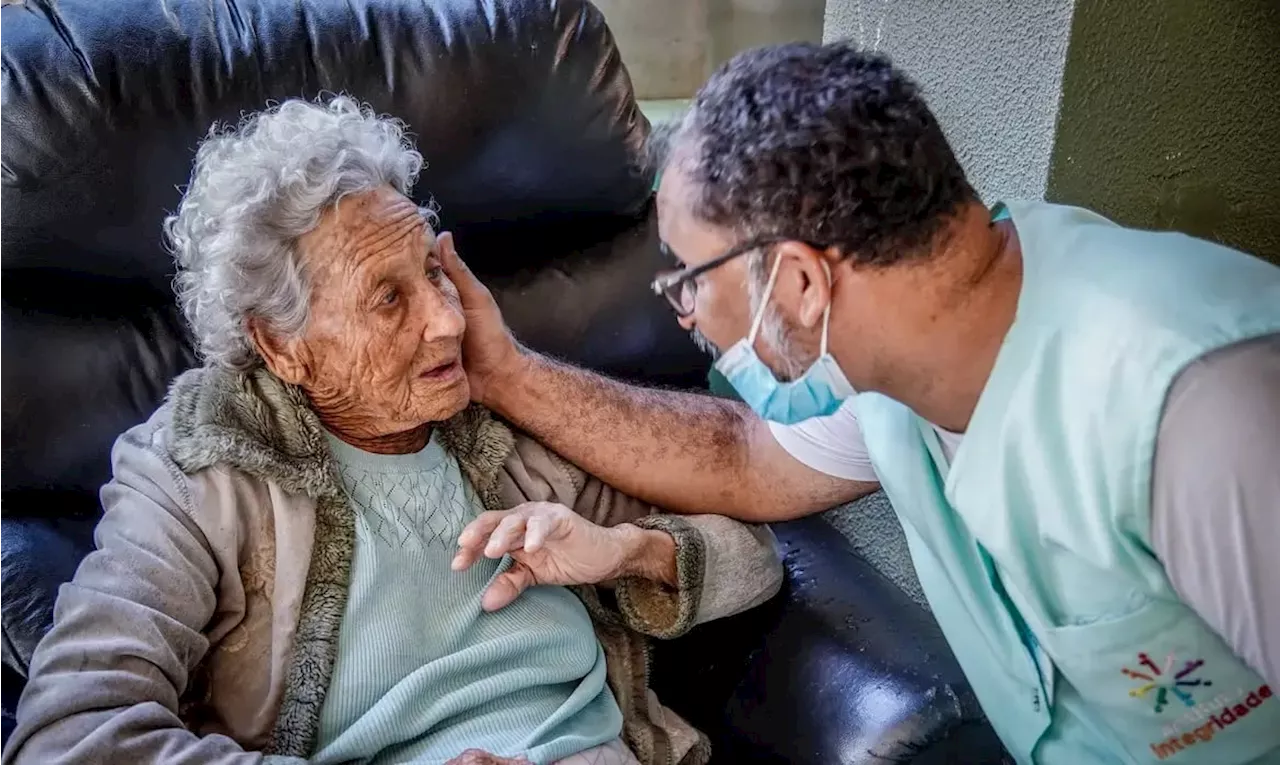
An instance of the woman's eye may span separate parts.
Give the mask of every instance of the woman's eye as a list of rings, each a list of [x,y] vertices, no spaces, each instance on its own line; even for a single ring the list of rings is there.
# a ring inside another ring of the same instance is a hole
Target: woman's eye
[[[444,276],[443,268],[437,264],[436,266],[432,266],[427,269],[427,277],[433,282],[439,282]]]
[[[399,298],[399,294],[397,290],[392,289],[387,291],[384,295],[381,301],[381,305],[387,306],[395,304]]]

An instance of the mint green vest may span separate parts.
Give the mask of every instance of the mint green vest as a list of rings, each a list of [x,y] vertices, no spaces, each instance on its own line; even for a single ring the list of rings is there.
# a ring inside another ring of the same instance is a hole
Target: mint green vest
[[[1280,330],[1280,269],[1250,256],[1186,236],[1124,229],[1089,211],[1041,203],[1009,203],[1023,252],[1023,285],[1016,316],[957,453],[949,469],[930,427],[904,405],[876,393],[857,396],[855,407],[873,464],[902,522],[917,573],[936,617],[994,727],[1018,762],[1063,765],[1170,762],[1223,764],[1280,762],[1280,704],[1269,687],[1174,592],[1150,545],[1150,484],[1156,435],[1165,393],[1188,362],[1218,347]]]

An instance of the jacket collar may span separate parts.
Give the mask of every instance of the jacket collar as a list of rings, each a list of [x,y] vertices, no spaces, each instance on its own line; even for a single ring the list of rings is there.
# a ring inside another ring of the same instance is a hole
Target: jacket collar
[[[184,373],[172,385],[168,399],[173,437],[168,447],[177,465],[188,474],[222,463],[276,484],[288,491],[318,498],[344,497],[322,425],[301,390],[278,379],[264,368],[242,373],[204,366]],[[514,435],[484,408],[474,404],[439,426],[441,444],[458,459],[460,466],[488,507],[496,496],[497,480],[502,465],[514,447]]]

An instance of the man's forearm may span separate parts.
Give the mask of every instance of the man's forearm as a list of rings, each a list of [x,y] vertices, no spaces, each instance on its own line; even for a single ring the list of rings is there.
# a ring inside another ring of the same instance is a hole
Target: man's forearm
[[[746,485],[748,450],[744,420],[750,412],[734,402],[692,393],[653,390],[618,382],[588,371],[572,367],[526,350],[518,367],[502,381],[495,381],[485,403],[510,421],[580,467],[622,491],[656,505],[682,512],[713,513],[751,501],[751,489]]]

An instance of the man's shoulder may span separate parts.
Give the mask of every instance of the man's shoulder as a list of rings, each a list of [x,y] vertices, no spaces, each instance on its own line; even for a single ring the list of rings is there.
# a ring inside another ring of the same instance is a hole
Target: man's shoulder
[[[1086,209],[1042,203],[1012,204],[1024,263],[1022,295],[1018,311],[1024,327],[1052,327],[1065,337],[1080,337],[1093,347],[1137,349],[1182,340],[1195,344],[1219,336],[1227,325],[1236,326],[1244,333],[1280,330],[1280,267],[1222,244],[1174,231],[1133,228],[1120,225]]]
[[[1269,401],[1274,400],[1277,389],[1270,386],[1280,373],[1280,330],[1240,341],[1208,352],[1187,366],[1174,381],[1171,395],[1187,395],[1199,398],[1218,400],[1237,396],[1254,397],[1262,395]]]
[[[1269,447],[1280,447],[1280,333],[1271,333],[1210,351],[1188,364],[1172,381],[1163,409],[1157,440],[1157,460],[1181,467],[1167,472],[1170,480],[1185,481],[1250,464]],[[1275,459],[1262,463],[1272,466],[1280,464],[1280,454],[1274,454]]]
[[[1188,365],[1172,382],[1160,417],[1151,471],[1151,518],[1153,542],[1160,557],[1168,562],[1173,545],[1171,536],[1194,536],[1198,547],[1222,530],[1229,534],[1256,524],[1245,523],[1241,513],[1272,512],[1274,494],[1279,487],[1275,466],[1280,464],[1280,332],[1230,345],[1205,354]]]

